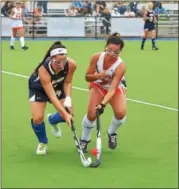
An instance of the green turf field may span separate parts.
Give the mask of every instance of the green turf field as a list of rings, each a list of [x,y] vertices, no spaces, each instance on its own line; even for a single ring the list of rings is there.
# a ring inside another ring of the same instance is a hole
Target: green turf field
[[[63,137],[59,139],[53,137],[48,124],[46,125],[49,140],[47,156],[35,156],[37,141],[30,125],[30,110],[28,100],[28,79],[4,73],[2,75],[2,188],[64,188],[133,188],[177,188],[178,184],[177,172],[178,172],[178,153],[177,142],[178,138],[177,134],[178,112],[174,110],[128,101],[128,110],[126,123],[120,130],[120,134],[118,140],[120,144],[116,150],[113,151],[107,148],[107,129],[111,120],[112,114],[110,107],[106,108],[104,115],[102,115],[102,142],[103,146],[102,163],[98,169],[85,168],[81,165],[79,157],[76,151],[71,131],[67,125],[62,124]],[[178,109],[178,76],[177,41],[158,41],[158,45],[160,49],[158,52],[151,50],[151,42],[147,42],[144,52],[139,50],[140,45],[140,41],[127,41],[121,57],[125,60],[127,67],[126,79],[127,77],[128,90],[127,94],[128,98],[165,106]],[[30,50],[24,52],[20,50],[18,41],[15,52],[9,50],[9,42],[2,42],[2,70],[27,76],[29,76],[44,55],[51,43],[50,41],[27,41]],[[63,41],[68,48],[70,57],[76,59],[78,67],[74,77],[73,86],[87,89],[88,84],[84,79],[84,74],[89,62],[90,57],[94,52],[102,51],[105,43],[102,41]],[[81,135],[81,121],[86,112],[87,106],[88,93],[80,90],[73,90],[73,100],[75,112],[75,123],[78,134]],[[95,132],[93,132],[92,142],[90,143],[89,148],[95,147]],[[46,113],[55,111],[52,105],[48,105]]]

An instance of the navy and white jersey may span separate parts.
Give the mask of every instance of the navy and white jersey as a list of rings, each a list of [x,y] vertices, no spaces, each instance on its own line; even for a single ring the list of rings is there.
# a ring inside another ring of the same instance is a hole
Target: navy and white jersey
[[[155,16],[154,11],[147,11],[147,15],[146,16],[150,19],[148,19],[144,22],[149,23],[154,23]]]
[[[154,24],[155,15],[153,11],[149,11],[151,12],[147,11],[147,15],[146,15],[149,19],[146,20],[144,24],[144,30],[149,30],[150,31],[155,29],[155,22]]]
[[[51,78],[52,85],[58,99],[60,99],[65,98],[64,87],[64,82],[66,77],[68,73],[69,65],[68,66],[68,61],[66,62],[63,70],[62,70],[57,73],[53,70],[50,59],[48,58],[43,64],[44,68],[45,67]],[[38,73],[38,69],[30,76],[29,81],[29,89],[30,93],[29,95],[30,101],[50,101],[47,96],[45,91],[41,83]]]

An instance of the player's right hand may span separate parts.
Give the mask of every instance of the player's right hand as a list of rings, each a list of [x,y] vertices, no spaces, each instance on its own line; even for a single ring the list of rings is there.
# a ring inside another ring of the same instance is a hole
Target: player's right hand
[[[108,74],[105,72],[101,73],[98,73],[99,80],[100,79],[102,80],[108,77]]]
[[[71,127],[71,122],[73,119],[72,115],[70,115],[70,114],[66,112],[64,116],[64,119],[69,126]]]

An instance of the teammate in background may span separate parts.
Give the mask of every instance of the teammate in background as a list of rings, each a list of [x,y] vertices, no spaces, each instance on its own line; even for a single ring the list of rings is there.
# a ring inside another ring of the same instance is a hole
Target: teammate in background
[[[25,44],[24,36],[23,19],[24,13],[22,8],[21,7],[21,2],[16,2],[16,4],[14,8],[13,7],[9,16],[10,19],[12,19],[12,26],[11,24],[12,30],[12,34],[10,42],[10,49],[12,50],[16,49],[14,47],[14,44],[17,32],[19,32],[20,37],[20,41],[22,49],[23,50],[27,50],[28,48]]]
[[[120,126],[125,122],[126,118],[126,95],[125,90],[126,84],[124,76],[126,70],[125,65],[123,61],[119,56],[119,55],[122,50],[124,46],[124,42],[120,37],[119,33],[113,33],[107,40],[105,48],[105,52],[101,52],[96,54],[92,56],[89,66],[86,73],[86,81],[90,82],[89,99],[88,106],[87,115],[85,115],[82,123],[82,134],[80,143],[84,152],[87,152],[87,146],[90,140],[92,131],[95,125],[96,113],[96,107],[99,111],[101,115],[102,114],[106,105],[109,103],[113,110],[114,114],[110,125],[107,133],[108,135],[108,145],[110,149],[115,149],[117,145],[117,131]]]
[[[47,102],[51,102],[57,110],[58,112],[52,115],[48,113],[48,120],[51,126],[52,132],[56,137],[61,137],[61,131],[58,123],[67,121],[66,122],[70,125],[72,117],[65,109],[66,106],[70,110],[72,106],[71,98],[72,82],[73,75],[76,69],[76,65],[75,60],[71,59],[72,58],[67,57],[67,51],[66,47],[62,45],[60,41],[57,41],[50,47],[43,60],[37,67],[34,72],[29,79],[29,98],[32,118],[31,121],[32,128],[39,141],[37,149],[35,154],[41,155],[45,155],[47,152],[47,145],[48,141],[46,133],[44,119],[44,115],[45,109]]]
[[[153,3],[151,2],[150,1],[147,5],[147,9],[144,13],[143,18],[145,23],[144,24],[144,35],[142,39],[141,50],[145,49],[144,48],[144,45],[146,40],[148,36],[148,33],[151,32],[152,48],[154,50],[158,50],[158,49],[155,44],[156,37],[156,33],[155,24],[157,21],[156,17],[153,10]]]

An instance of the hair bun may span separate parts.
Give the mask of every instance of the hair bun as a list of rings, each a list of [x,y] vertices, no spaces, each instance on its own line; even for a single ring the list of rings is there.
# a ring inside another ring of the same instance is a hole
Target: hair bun
[[[52,44],[54,45],[62,45],[61,41],[57,41]]]
[[[120,33],[116,32],[111,35],[114,36],[120,37]]]

